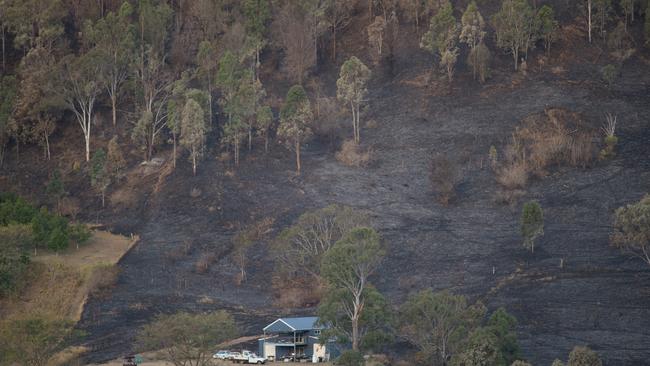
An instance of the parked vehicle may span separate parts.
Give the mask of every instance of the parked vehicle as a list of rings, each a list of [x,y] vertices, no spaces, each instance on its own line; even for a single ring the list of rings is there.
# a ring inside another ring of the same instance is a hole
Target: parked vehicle
[[[256,364],[266,364],[266,359],[258,356],[252,352],[244,349],[241,353],[231,353],[233,354],[237,354],[230,359],[234,362],[233,363]]]
[[[211,356],[215,359],[219,359],[223,360],[230,359],[231,357],[231,352],[226,350],[221,350],[217,352]]]

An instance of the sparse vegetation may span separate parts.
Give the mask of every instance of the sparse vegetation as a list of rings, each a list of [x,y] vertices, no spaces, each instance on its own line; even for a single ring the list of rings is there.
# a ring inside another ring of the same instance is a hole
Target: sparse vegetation
[[[437,194],[439,202],[444,205],[448,205],[455,197],[456,193],[456,187],[461,178],[461,173],[455,163],[451,161],[446,155],[441,154],[437,154],[432,157],[429,168],[429,176],[432,187],[434,191]]]
[[[138,345],[141,350],[164,350],[166,360],[177,366],[205,366],[211,364],[213,347],[217,344],[235,337],[237,333],[237,327],[231,315],[224,311],[203,314],[192,314],[181,312],[170,315],[160,315],[152,322],[144,326],[138,335]]]
[[[544,234],[544,220],[542,208],[537,201],[530,201],[525,203],[522,210],[521,223],[521,233],[524,240],[524,246],[532,252],[534,252],[535,242],[536,239]]]
[[[650,265],[650,195],[645,195],[639,202],[618,208],[615,212],[614,217],[614,232],[610,238],[611,244],[625,253],[630,254],[641,259]]]
[[[356,167],[363,167],[367,166],[370,162],[372,153],[370,150],[366,150],[362,149],[359,145],[352,140],[347,140],[343,142],[340,150],[335,155],[336,159],[343,164],[347,166]]]

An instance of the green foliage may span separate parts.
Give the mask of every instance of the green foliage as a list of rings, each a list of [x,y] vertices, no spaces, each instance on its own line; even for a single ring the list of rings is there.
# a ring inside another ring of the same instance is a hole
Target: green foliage
[[[454,67],[459,53],[459,50],[457,46],[460,27],[453,14],[453,8],[450,2],[447,0],[441,7],[435,15],[431,18],[429,30],[423,36],[420,44],[421,48],[425,49],[434,54],[438,54],[440,58],[440,67],[446,70],[449,82],[452,81]]]
[[[537,201],[530,201],[525,203],[522,210],[521,223],[521,233],[524,240],[524,246],[533,252],[534,252],[534,247],[535,241],[539,236],[543,235],[544,221],[542,208]]]
[[[354,56],[351,56],[341,67],[339,77],[337,81],[337,98],[342,101],[350,104],[352,111],[354,130],[354,142],[360,143],[360,125],[359,120],[360,106],[367,93],[367,83],[371,76],[371,72],[367,66]]]
[[[292,226],[283,230],[273,242],[273,251],[276,255],[276,275],[285,278],[289,276],[310,276],[319,284],[321,280],[320,270],[322,258],[325,254],[336,242],[349,233],[352,229],[369,225],[369,220],[366,214],[350,207],[337,205],[330,205],[321,209],[308,212],[301,215]]]
[[[521,360],[516,360],[510,365],[513,366],[533,366],[529,363]]]
[[[16,293],[22,286],[23,279],[28,269],[30,259],[25,247],[31,244],[24,241],[31,241],[31,229],[23,225],[10,225],[12,226],[0,227],[0,298]]]
[[[202,155],[205,142],[207,126],[206,125],[204,112],[199,103],[192,99],[188,99],[183,109],[181,121],[181,137],[180,142],[190,153],[190,160],[192,161],[193,173],[196,174],[197,161]]]
[[[496,359],[497,365],[502,365],[507,366],[520,357],[520,351],[516,336],[515,330],[517,322],[515,317],[507,313],[504,308],[498,308],[491,316],[487,323],[486,329],[494,334],[496,342],[496,346],[497,354]]]
[[[321,274],[328,282],[327,293],[319,308],[319,314],[323,322],[332,324],[332,329],[338,333],[340,339],[343,334],[351,340],[353,350],[358,350],[361,341],[365,333],[370,330],[376,330],[376,323],[380,323],[385,319],[386,315],[383,296],[368,284],[368,278],[378,267],[385,255],[385,250],[381,244],[379,236],[373,229],[365,227],[359,227],[351,230],[338,241],[326,252],[321,264]]]
[[[352,350],[345,350],[339,357],[335,362],[335,365],[346,366],[363,366],[365,363],[363,355],[361,352]]]
[[[567,366],[602,366],[602,362],[596,352],[587,347],[579,346],[574,347],[569,356]]]
[[[107,174],[113,179],[117,181],[122,179],[125,175],[126,166],[127,164],[119,144],[117,134],[109,142],[107,149],[107,155],[106,166]]]
[[[486,34],[485,29],[485,22],[483,17],[480,13],[476,2],[472,1],[468,6],[462,16],[461,25],[460,41],[467,44],[470,48],[467,62],[473,68],[473,75],[475,79],[478,75],[480,80],[483,84],[488,76],[488,68],[490,55],[487,46],[482,42]]]
[[[5,321],[0,324],[0,343],[6,347],[6,353],[0,356],[0,362],[4,361],[10,364],[14,362],[25,365],[36,366],[46,365],[50,357],[56,352],[63,341],[69,335],[72,328],[71,322],[67,320],[38,317],[33,317],[24,319]]]
[[[497,46],[504,49],[512,54],[516,71],[518,68],[520,51],[527,52],[528,48],[533,46],[538,30],[538,26],[534,12],[527,0],[503,0],[500,11],[493,16],[492,20],[495,29],[497,41]]]
[[[46,187],[46,193],[57,202],[59,202],[61,198],[65,195],[65,191],[60,171],[57,168],[52,174]]]
[[[69,237],[70,241],[75,242],[78,248],[81,245],[85,244],[89,241],[92,236],[92,232],[90,230],[86,225],[82,224],[74,224],[69,226]]]
[[[55,251],[59,251],[67,248],[69,244],[69,229],[67,220],[65,218],[58,216],[49,214],[46,208],[42,208],[37,214],[35,214],[31,221],[33,233],[36,243],[40,248],[44,245],[49,249]]]
[[[242,5],[244,14],[246,18],[246,28],[249,33],[261,39],[266,31],[266,25],[270,18],[271,13],[270,11],[269,2],[265,0],[244,0]]]
[[[443,291],[435,293],[430,289],[426,289],[412,296],[400,308],[400,335],[410,343],[417,347],[419,352],[417,357],[422,360],[429,360],[433,359],[435,364],[443,363],[456,353],[461,351],[463,343],[471,331],[477,328],[485,313],[485,308],[482,304],[468,305],[465,297],[461,295],[454,295],[447,291]]]
[[[611,244],[623,252],[628,253],[641,259],[650,265],[650,195],[645,195],[640,201],[617,209],[614,215],[614,232],[610,237]]]
[[[544,40],[545,48],[547,55],[550,53],[551,45],[557,36],[557,32],[559,24],[555,18],[554,12],[551,6],[547,5],[543,5],[537,12],[537,16],[539,21],[541,38]]]
[[[104,199],[105,193],[108,187],[111,183],[112,178],[108,169],[107,158],[106,154],[104,150],[100,148],[93,155],[90,164],[90,168],[89,173],[91,180],[91,186],[100,193],[102,200],[102,208],[104,205]]]
[[[608,87],[612,87],[618,76],[620,72],[619,67],[615,65],[611,64],[608,64],[601,69],[601,72],[603,80],[607,83]]]
[[[507,366],[507,364],[500,363],[497,343],[498,341],[496,335],[486,327],[480,327],[471,332],[463,351],[453,357],[451,364],[455,366]]]
[[[300,152],[301,144],[311,137],[312,133],[310,126],[313,120],[313,116],[309,99],[306,92],[302,86],[295,85],[289,89],[284,105],[281,110],[280,119],[280,124],[277,131],[277,135],[284,143],[287,148],[292,149],[296,152],[296,161],[298,174],[301,170],[300,157]]]
[[[187,360],[192,360],[191,365],[202,366],[211,365],[212,347],[227,340],[235,338],[238,332],[234,321],[231,315],[224,311],[202,314],[192,314],[181,312],[171,315],[160,315],[151,323],[144,326],[137,336],[137,342],[139,350],[164,350],[167,360],[178,366],[186,365]]]

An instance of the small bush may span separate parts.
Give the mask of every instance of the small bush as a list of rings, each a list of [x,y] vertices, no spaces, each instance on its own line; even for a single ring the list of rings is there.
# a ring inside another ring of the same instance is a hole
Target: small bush
[[[346,140],[342,145],[341,150],[337,152],[335,156],[338,161],[347,166],[354,167],[365,167],[370,163],[371,159],[371,151],[369,150],[364,151],[361,147],[352,140]]]
[[[618,76],[620,71],[619,72],[619,67],[616,66],[611,64],[608,64],[601,69],[601,72],[603,80],[607,83],[608,87],[612,87]]]
[[[497,181],[505,188],[509,190],[520,189],[525,187],[527,183],[528,179],[528,170],[527,165],[525,161],[517,161],[505,166],[504,166],[499,169],[497,177]]]
[[[195,264],[195,272],[202,274],[207,273],[210,267],[216,260],[216,255],[213,253],[204,253],[200,257]]]
[[[432,157],[429,167],[430,181],[432,186],[438,197],[438,200],[441,204],[446,205],[455,198],[456,192],[456,186],[460,179],[460,174],[456,165],[445,155],[441,154],[437,154]]]
[[[336,361],[334,365],[345,366],[364,366],[364,358],[362,354],[358,351],[350,350],[345,350]]]

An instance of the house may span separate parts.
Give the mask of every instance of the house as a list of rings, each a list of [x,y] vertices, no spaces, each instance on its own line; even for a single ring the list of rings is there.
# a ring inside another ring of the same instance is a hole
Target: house
[[[339,352],[334,341],[330,341],[325,344],[319,344],[319,338],[322,330],[327,329],[323,326],[318,324],[318,317],[296,317],[294,318],[280,318],[263,328],[264,334],[263,338],[258,339],[259,353],[262,357],[272,360],[280,360],[291,357],[294,354],[299,357],[309,359],[315,362],[322,361],[326,361],[337,357]]]

